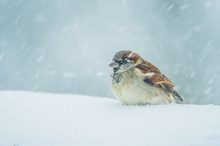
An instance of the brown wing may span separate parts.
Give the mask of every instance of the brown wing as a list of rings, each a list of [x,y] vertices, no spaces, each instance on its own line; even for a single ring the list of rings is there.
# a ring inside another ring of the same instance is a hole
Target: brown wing
[[[168,79],[165,75],[161,73],[159,69],[157,68],[152,64],[146,61],[143,61],[143,63],[136,65],[136,69],[137,68],[142,71],[142,75],[144,78],[144,82],[152,85],[162,89],[167,92],[171,94],[175,97],[177,97],[177,99],[179,103],[183,101],[183,100],[179,94],[174,89],[175,85],[173,84],[171,80]]]
[[[145,82],[152,85],[157,87],[160,88],[168,93],[169,93],[173,96],[177,103],[182,103],[183,101],[183,99],[175,89],[174,90],[175,85],[163,74],[158,74],[156,73],[151,76],[153,77],[146,77],[144,78],[144,82]]]
[[[175,86],[165,75],[161,73],[159,69],[149,62],[145,60],[142,60],[141,63],[137,64],[136,67],[137,68],[140,70],[143,76],[147,76],[144,78],[147,78],[151,80],[154,84],[159,85],[164,84],[172,88],[173,87]],[[149,75],[150,73],[150,77]]]
[[[161,74],[160,70],[157,68],[152,64],[148,62],[146,62],[144,61],[143,63],[139,64],[138,63],[135,67],[141,70],[141,72],[145,74],[146,73],[152,72],[155,73]]]
[[[150,69],[151,72],[160,73],[161,73],[159,69],[149,62],[145,60],[144,59],[142,64],[146,66]]]
[[[165,85],[171,88],[173,88],[175,85],[163,74],[159,74],[155,73],[152,75],[153,76],[149,78],[153,81],[152,82],[158,85]]]

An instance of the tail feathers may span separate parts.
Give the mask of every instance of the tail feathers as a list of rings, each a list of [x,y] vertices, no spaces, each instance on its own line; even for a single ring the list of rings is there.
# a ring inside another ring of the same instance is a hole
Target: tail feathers
[[[175,99],[177,103],[183,103],[183,97],[179,95],[179,93],[177,91],[173,90],[172,93],[174,97],[174,99]]]
[[[165,91],[169,92],[170,93],[170,95],[171,93],[174,98],[176,102],[176,103],[180,104],[183,103],[184,99],[183,98],[175,89],[170,87],[166,85],[164,85],[164,86]]]

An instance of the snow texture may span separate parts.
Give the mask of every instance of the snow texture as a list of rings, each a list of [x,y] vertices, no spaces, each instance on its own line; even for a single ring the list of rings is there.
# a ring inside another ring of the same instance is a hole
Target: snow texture
[[[52,94],[15,91],[0,91],[0,113],[1,117],[0,122],[0,146],[75,146],[166,146],[216,146],[220,146],[220,106],[212,105],[169,105],[147,106],[122,106],[115,99],[93,97],[78,95]]]

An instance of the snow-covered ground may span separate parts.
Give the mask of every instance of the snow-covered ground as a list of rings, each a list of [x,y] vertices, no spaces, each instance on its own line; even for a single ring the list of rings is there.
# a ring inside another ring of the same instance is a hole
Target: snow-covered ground
[[[147,106],[122,106],[115,99],[93,97],[78,95],[50,94],[13,91],[0,91],[0,146],[88,146],[173,146],[220,146],[220,106],[210,105],[169,105]]]

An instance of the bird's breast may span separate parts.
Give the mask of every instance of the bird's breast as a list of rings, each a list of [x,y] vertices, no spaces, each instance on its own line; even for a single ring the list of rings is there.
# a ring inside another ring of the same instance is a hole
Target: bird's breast
[[[158,88],[144,82],[142,78],[134,75],[132,74],[127,73],[115,76],[112,76],[111,87],[112,85],[112,90],[116,97],[124,104],[132,105],[141,104],[139,105],[146,104],[163,104],[168,103],[170,102],[166,99],[169,98],[168,94],[166,93],[162,90]],[[116,83],[115,78],[118,79]]]

